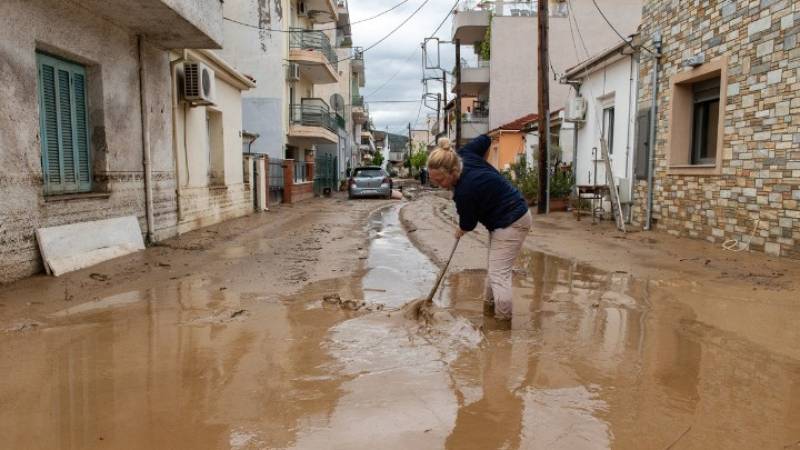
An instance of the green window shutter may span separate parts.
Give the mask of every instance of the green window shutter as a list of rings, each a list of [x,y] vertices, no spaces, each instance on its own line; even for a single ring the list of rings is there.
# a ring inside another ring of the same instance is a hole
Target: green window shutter
[[[88,130],[88,114],[86,102],[86,93],[85,76],[82,74],[75,74],[74,79],[75,112],[76,122],[76,145],[78,181],[79,189],[83,191],[87,191],[91,189],[91,161],[89,155]]]
[[[81,66],[42,54],[37,53],[39,73],[40,123],[42,140],[42,161],[46,192],[50,194],[59,193],[82,192],[91,190],[91,157],[90,157],[86,94],[86,82],[85,69]]]
[[[39,65],[40,118],[43,172],[47,192],[55,192],[62,182],[61,171],[61,162],[57,116],[56,97],[55,69],[52,65],[44,64]]]

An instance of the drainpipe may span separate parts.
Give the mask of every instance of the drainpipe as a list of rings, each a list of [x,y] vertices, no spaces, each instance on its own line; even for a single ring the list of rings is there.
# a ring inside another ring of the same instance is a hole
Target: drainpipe
[[[627,128],[626,139],[627,143],[626,148],[625,169],[625,173],[628,180],[628,199],[632,201],[633,195],[633,182],[634,174],[629,165],[630,164],[631,144],[632,132],[635,127],[635,122],[632,122],[633,117],[635,117],[634,110],[637,104],[633,98],[634,80],[633,76],[634,66],[634,59],[635,55],[631,54],[630,57],[629,82],[629,92]],[[632,212],[632,207],[629,207],[626,222],[630,223]]]
[[[572,168],[574,176],[577,176],[577,163],[578,157],[577,159],[578,145],[578,123],[573,121],[573,147]]]
[[[662,43],[662,37],[660,32],[656,32],[653,37],[653,45],[654,49],[653,60],[652,89],[652,96],[650,126],[650,132],[648,150],[648,172],[647,181],[648,187],[647,200],[646,221],[644,229],[648,231],[652,230],[652,214],[654,190],[654,173],[656,141],[657,112],[658,112],[657,104],[658,94],[659,71]]]
[[[144,38],[141,34],[137,36],[139,67],[139,78],[142,140],[144,181],[145,199],[145,207],[147,231],[146,236],[148,243],[154,243],[154,235],[153,231],[154,225],[152,181],[151,153],[150,140],[149,119],[150,115],[146,89],[146,71],[144,57]]]
[[[178,146],[177,137],[177,121],[178,95],[179,97],[176,69],[177,65],[184,63],[188,60],[188,52],[184,49],[181,58],[170,62],[170,70],[172,85],[172,127],[173,153],[176,176],[176,192],[177,214],[177,221],[179,225],[183,218],[182,201],[182,187],[180,179],[180,167]],[[186,126],[186,122],[184,119],[184,130]]]

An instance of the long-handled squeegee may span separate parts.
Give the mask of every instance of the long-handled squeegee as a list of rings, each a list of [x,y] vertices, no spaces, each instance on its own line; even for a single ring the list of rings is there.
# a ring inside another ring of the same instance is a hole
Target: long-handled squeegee
[[[422,299],[418,299],[411,302],[405,307],[406,311],[406,316],[415,320],[419,318],[422,308],[428,308],[433,303],[433,299],[442,281],[457,248],[460,238],[457,238],[455,241],[449,256],[439,274],[430,292],[426,298]]]

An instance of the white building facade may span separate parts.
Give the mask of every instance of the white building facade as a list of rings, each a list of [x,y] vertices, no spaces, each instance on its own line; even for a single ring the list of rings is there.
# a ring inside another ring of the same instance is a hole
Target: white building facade
[[[571,161],[565,158],[567,162],[572,162],[577,185],[606,185],[606,168],[603,158],[601,143],[602,137],[606,140],[612,174],[619,189],[621,202],[630,202],[636,155],[637,92],[639,79],[639,67],[638,54],[631,45],[621,43],[566,71],[563,83],[573,85],[567,103],[571,105],[585,104],[585,112],[576,111],[584,108],[569,106],[565,112],[566,120],[577,125],[577,147]]]

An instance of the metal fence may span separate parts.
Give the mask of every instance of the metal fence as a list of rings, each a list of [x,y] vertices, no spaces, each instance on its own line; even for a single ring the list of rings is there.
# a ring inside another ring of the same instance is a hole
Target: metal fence
[[[338,184],[337,157],[327,154],[317,155],[315,161],[314,184],[314,191],[316,195],[325,195],[335,190]]]
[[[290,49],[312,50],[321,52],[334,69],[338,71],[338,59],[329,39],[325,33],[321,31],[298,29],[290,29]]]
[[[269,175],[269,197],[270,203],[280,203],[283,201],[284,181],[284,172],[283,170],[284,160],[280,159],[274,159],[270,158],[268,171]]]
[[[294,183],[301,183],[307,181],[307,165],[306,161],[303,160],[299,161],[294,161]]]

